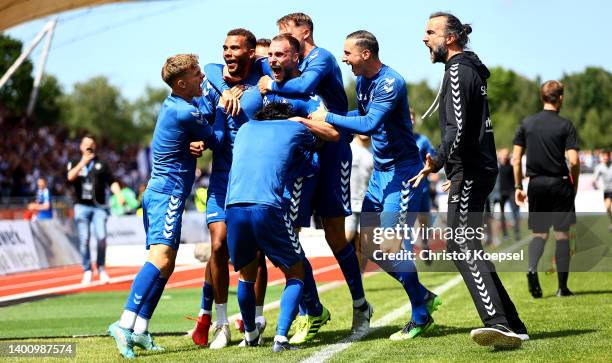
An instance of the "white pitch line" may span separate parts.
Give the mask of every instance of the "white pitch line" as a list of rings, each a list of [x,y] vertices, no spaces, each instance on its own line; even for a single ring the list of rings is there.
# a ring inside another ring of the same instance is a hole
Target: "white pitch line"
[[[332,356],[349,348],[354,342],[359,340],[364,337],[355,338],[350,336],[339,341],[339,342],[330,344],[324,347],[316,353],[301,362],[306,363],[318,363],[328,361]],[[410,304],[406,304],[390,312],[381,318],[372,323],[370,332],[387,325],[397,320],[410,309]],[[433,289],[433,292],[439,295],[442,294],[458,284],[463,280],[460,273],[453,278],[445,283]],[[502,252],[512,252],[519,249],[524,245],[530,241],[531,237],[527,237]]]

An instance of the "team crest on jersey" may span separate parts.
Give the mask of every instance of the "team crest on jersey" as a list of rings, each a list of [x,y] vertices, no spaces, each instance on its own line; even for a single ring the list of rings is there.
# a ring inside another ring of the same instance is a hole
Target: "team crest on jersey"
[[[384,81],[383,89],[385,93],[389,93],[393,91],[394,88],[395,78],[385,78]]]
[[[485,122],[485,132],[493,132],[492,123],[492,122],[490,118],[491,117],[487,117],[486,121]]]

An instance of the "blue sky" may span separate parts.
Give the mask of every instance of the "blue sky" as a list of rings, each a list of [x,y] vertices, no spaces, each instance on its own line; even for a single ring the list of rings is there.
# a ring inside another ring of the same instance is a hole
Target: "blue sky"
[[[106,75],[130,100],[140,96],[147,85],[161,87],[160,70],[165,58],[176,53],[191,52],[199,55],[201,63],[222,62],[221,47],[228,29],[243,27],[254,32],[256,36],[270,38],[277,33],[276,20],[287,13],[299,11],[309,14],[315,22],[315,42],[340,57],[345,36],[354,30],[365,29],[375,34],[379,40],[383,62],[399,71],[410,83],[425,79],[433,86],[438,84],[443,68],[430,63],[428,51],[421,41],[429,14],[440,10],[453,12],[464,22],[472,23],[471,47],[488,66],[504,66],[533,79],[538,75],[544,79],[560,78],[563,74],[582,71],[586,66],[600,66],[612,71],[612,51],[607,30],[612,10],[612,2],[592,0],[575,1],[561,0],[419,1],[363,0],[347,1],[322,0],[300,1],[260,1],[234,0],[231,7],[224,2],[205,0],[178,0],[124,3],[82,9],[60,14],[46,70],[59,78],[66,91],[70,91],[73,84],[97,75]],[[23,24],[8,30],[8,34],[28,44],[47,21],[43,19]],[[346,81],[352,76],[349,67],[341,65]],[[31,58],[36,63],[42,46],[38,47]]]

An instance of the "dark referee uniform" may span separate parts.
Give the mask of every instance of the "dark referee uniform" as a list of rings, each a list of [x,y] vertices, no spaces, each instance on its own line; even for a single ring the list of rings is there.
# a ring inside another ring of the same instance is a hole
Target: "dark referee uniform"
[[[530,178],[527,192],[529,204],[529,229],[536,233],[547,233],[552,225],[555,231],[567,232],[570,226],[575,223],[574,200],[574,192],[565,156],[565,151],[571,149],[578,150],[576,130],[570,121],[559,116],[557,112],[549,110],[544,110],[534,115],[528,116],[518,127],[513,143],[526,149],[526,176]]]
[[[448,203],[448,224],[456,232],[469,227],[475,228],[482,227],[485,201],[495,185],[498,169],[492,124],[487,99],[486,81],[491,73],[473,52],[464,52],[451,57],[446,63],[439,107],[441,138],[442,142],[433,160],[436,171],[444,166],[447,177],[451,182]],[[526,329],[499,278],[492,263],[478,259],[454,260],[466,284],[482,321],[486,327],[501,325],[520,334],[527,334]],[[482,250],[481,241],[474,237],[465,240],[457,238],[447,241],[447,250],[452,251]]]

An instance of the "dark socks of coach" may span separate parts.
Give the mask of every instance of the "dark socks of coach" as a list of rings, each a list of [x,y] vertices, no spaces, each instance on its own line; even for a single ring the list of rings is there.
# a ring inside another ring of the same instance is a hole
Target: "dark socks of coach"
[[[567,289],[567,282],[569,274],[570,256],[570,248],[568,239],[562,239],[556,241],[556,250],[555,254],[558,274],[558,283],[560,289]]]
[[[540,259],[543,253],[546,240],[540,237],[534,237],[531,242],[528,249],[529,257],[529,272],[537,272],[537,266]]]

